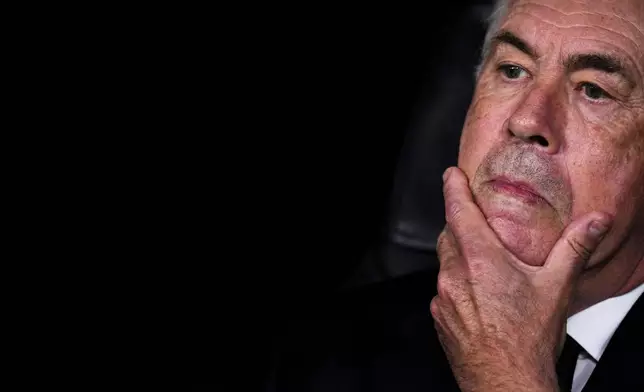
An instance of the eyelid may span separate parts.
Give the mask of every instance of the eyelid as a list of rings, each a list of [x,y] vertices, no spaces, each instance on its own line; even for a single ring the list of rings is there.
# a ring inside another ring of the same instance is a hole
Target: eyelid
[[[579,93],[584,95],[584,99],[594,104],[604,104],[608,101],[613,101],[618,100],[603,87],[602,87],[596,83],[592,82],[578,82],[576,89]],[[589,97],[585,94],[584,89],[584,85],[592,85],[601,90],[604,96],[603,98],[595,99]]]
[[[617,77],[611,77],[611,75],[605,75],[599,72],[586,70],[575,72],[571,77],[571,80],[575,86],[580,86],[584,83],[594,84],[614,99],[625,100],[631,95],[632,91],[628,83]]]
[[[509,62],[501,62],[497,65],[497,69],[500,69],[506,67],[516,67],[526,71],[527,72],[526,68],[522,66],[515,63]]]
[[[521,69],[528,77],[532,76],[530,72],[524,67],[515,63],[501,62],[496,67],[496,72],[499,72],[507,68],[511,67],[515,67]],[[512,79],[508,78],[504,75],[500,75],[505,79],[511,81],[515,81],[519,79]]]

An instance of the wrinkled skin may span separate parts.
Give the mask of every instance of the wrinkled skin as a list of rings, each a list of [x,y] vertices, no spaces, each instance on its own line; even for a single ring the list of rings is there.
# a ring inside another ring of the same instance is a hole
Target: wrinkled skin
[[[439,238],[438,252],[441,263],[436,296],[429,305],[439,338],[462,391],[498,391],[518,390],[551,391],[556,389],[555,359],[563,343],[567,304],[580,272],[610,226],[611,216],[595,212],[588,214],[569,225],[551,252],[543,266],[530,266],[508,251],[489,225],[473,198],[465,175],[460,169],[454,168],[446,178],[444,189],[448,225]],[[594,235],[588,229],[595,222],[600,222],[604,230]],[[578,252],[584,248],[589,252]]]
[[[603,211],[615,217],[612,230],[591,259],[579,282],[573,313],[607,298],[626,292],[644,280],[644,101],[644,2],[639,0],[590,1],[559,0],[515,1],[501,26],[527,42],[539,57],[533,59],[510,45],[502,43],[495,47],[484,66],[463,128],[458,165],[468,177],[476,201],[504,245],[523,261],[531,265],[542,265],[548,253],[567,225],[577,218],[592,211]],[[632,75],[633,85],[618,76],[591,69],[568,73],[563,65],[565,58],[577,53],[611,53],[623,59]],[[487,181],[500,173],[532,181],[549,203],[530,206],[492,190]],[[585,83],[595,84],[615,98],[590,99]],[[497,68],[502,64],[521,66],[521,70],[510,78]]]
[[[554,366],[566,317],[605,299],[628,292],[644,281],[644,90],[644,1],[634,0],[519,0],[513,1],[499,28],[519,37],[532,49],[533,57],[504,41],[494,45],[483,66],[463,129],[456,175],[450,175],[445,185],[447,224],[439,240],[438,252],[441,263],[438,292],[431,305],[432,316],[460,387],[465,391],[528,390],[557,390]],[[626,76],[585,67],[570,69],[565,66],[567,59],[580,54],[604,54],[620,59]],[[530,183],[544,200],[533,204],[492,187],[491,180],[500,175]],[[609,223],[609,230],[601,240],[592,237],[587,229],[594,218]]]

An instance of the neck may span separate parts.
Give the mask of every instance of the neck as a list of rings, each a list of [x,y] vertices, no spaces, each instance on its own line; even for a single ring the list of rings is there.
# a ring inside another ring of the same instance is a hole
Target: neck
[[[594,281],[601,283],[602,271],[593,276],[586,278],[581,278],[577,288],[577,292],[574,298],[572,299],[569,307],[568,316],[569,317],[607,299],[623,295],[633,290],[644,282],[644,254],[640,257],[640,261],[635,266],[631,274],[625,279],[621,285],[617,286],[617,289],[600,296],[584,295],[588,288],[593,285]]]

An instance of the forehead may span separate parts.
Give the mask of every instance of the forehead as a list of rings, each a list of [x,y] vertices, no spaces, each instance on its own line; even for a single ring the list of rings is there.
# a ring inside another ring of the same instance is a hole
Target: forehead
[[[510,7],[501,27],[512,31],[544,53],[553,51],[572,52],[600,50],[610,52],[618,52],[632,61],[641,72],[644,65],[644,0],[510,0]]]
[[[644,12],[644,3],[640,0],[508,0],[511,9],[517,6],[524,6],[530,4],[558,10],[569,14],[583,12],[599,13],[609,15],[614,15],[633,23],[642,23],[641,18],[641,13]]]
[[[521,19],[531,16],[540,19],[547,23],[551,23],[553,28],[558,27],[563,29],[572,28],[576,26],[586,26],[609,30],[615,28],[619,29],[618,33],[626,34],[633,37],[644,38],[644,1],[640,0],[509,0],[509,17]]]

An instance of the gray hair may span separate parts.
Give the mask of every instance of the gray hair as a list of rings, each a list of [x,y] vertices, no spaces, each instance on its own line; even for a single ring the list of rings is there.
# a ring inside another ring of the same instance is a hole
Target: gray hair
[[[492,44],[492,40],[499,30],[502,22],[508,12],[510,5],[510,0],[496,0],[493,10],[487,19],[488,26],[484,40],[479,65],[476,67],[475,74],[477,80],[487,59],[490,53]]]

